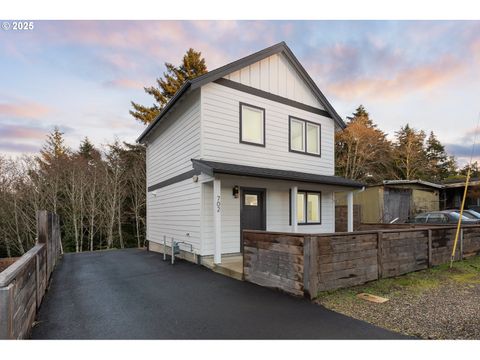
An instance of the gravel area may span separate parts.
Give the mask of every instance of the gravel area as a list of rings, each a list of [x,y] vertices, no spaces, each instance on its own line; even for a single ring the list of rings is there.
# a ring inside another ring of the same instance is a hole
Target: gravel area
[[[385,279],[364,285],[322,294],[318,297],[317,302],[330,309],[358,319],[366,321],[384,328],[424,339],[480,339],[480,266],[480,257],[459,263],[452,270],[445,266],[435,269],[426,270],[392,279]],[[380,304],[367,301],[357,298],[356,294],[364,292],[388,298],[387,302]]]

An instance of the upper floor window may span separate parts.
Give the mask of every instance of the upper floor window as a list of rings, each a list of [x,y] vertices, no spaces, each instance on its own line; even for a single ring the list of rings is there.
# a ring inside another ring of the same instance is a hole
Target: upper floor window
[[[240,142],[260,146],[265,146],[265,109],[256,106],[240,103]]]
[[[295,152],[299,152],[313,155],[320,156],[320,125],[315,123],[293,117],[289,117],[290,125],[289,127],[290,131],[290,151]]]

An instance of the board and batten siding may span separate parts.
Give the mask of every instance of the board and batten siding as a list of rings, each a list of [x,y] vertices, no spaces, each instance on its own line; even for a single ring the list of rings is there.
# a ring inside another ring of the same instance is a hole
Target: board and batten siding
[[[221,213],[221,225],[222,253],[240,253],[240,198],[234,198],[232,194],[233,186],[256,188],[266,188],[266,231],[291,232],[292,228],[289,224],[289,191],[291,187],[297,185],[301,190],[322,191],[321,204],[321,215],[322,225],[298,225],[298,232],[305,233],[327,233],[334,232],[334,201],[333,188],[322,185],[302,183],[294,183],[278,180],[271,180],[256,178],[249,178],[224,175],[219,177],[221,181],[221,194],[222,198]],[[202,184],[202,230],[203,246],[202,255],[212,255],[214,251],[213,198],[213,187],[211,182]]]
[[[318,108],[324,109],[313,93],[296,71],[285,56],[281,54],[275,54],[267,58],[225,76],[226,79],[241,83],[245,85],[260,89],[267,92],[287,98]]]
[[[163,236],[167,235],[167,245],[170,246],[172,237],[177,241],[184,241],[193,245],[194,250],[197,254],[201,252],[200,230],[201,226],[200,220],[201,212],[200,183],[195,183],[190,179],[185,180],[156,190],[155,195],[151,192],[147,194],[147,239],[150,241],[163,244]]]
[[[198,91],[189,95],[172,113],[169,118],[164,119],[155,131],[149,138],[150,142],[147,147],[147,185],[151,186],[192,169],[191,159],[200,157],[200,92]]]
[[[208,160],[260,167],[272,168],[326,175],[334,175],[334,137],[335,125],[332,119],[303,110],[214,83],[210,83],[202,87],[201,103],[202,131],[201,157]],[[289,115],[316,123],[321,124],[321,157],[289,152]],[[266,134],[265,139],[265,147],[255,146],[239,142],[239,106],[240,102],[264,108],[266,112],[265,121]]]

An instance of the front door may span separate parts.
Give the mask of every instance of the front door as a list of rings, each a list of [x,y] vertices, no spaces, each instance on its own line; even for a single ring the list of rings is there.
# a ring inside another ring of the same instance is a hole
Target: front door
[[[246,230],[266,230],[266,217],[265,194],[265,189],[249,188],[241,188],[241,206],[240,217],[241,231]],[[241,251],[243,251],[243,241],[241,241]]]

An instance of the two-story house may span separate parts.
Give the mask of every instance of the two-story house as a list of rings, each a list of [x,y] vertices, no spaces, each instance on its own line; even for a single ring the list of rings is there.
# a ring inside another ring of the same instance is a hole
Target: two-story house
[[[285,232],[322,233],[334,232],[334,193],[359,189],[363,185],[334,175],[334,135],[336,130],[344,128],[345,124],[286,44],[282,42],[219,68],[184,84],[163,110],[141,135],[138,141],[147,145],[147,238],[151,250],[162,250],[165,236],[167,247],[173,241],[191,244],[194,258],[213,256],[216,264],[221,263],[223,254],[241,253],[242,249],[241,232],[245,229],[256,229]],[[353,196],[349,196],[349,230],[352,230]],[[182,250],[190,253],[190,246],[182,246]]]

